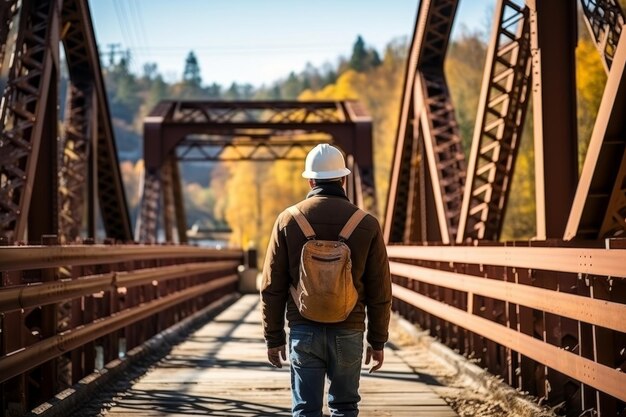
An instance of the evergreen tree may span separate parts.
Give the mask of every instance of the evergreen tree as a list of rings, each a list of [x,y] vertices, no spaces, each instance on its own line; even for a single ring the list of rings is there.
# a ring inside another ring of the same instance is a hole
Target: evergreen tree
[[[241,98],[239,85],[235,82],[233,82],[226,92],[225,92],[223,96],[225,99],[232,100],[237,100]]]
[[[362,37],[359,35],[353,47],[352,55],[349,62],[349,68],[350,68],[358,72],[364,71],[366,68],[367,52],[365,47],[365,43]]]
[[[366,49],[364,39],[359,35],[354,45],[351,57],[348,64],[348,68],[360,72],[364,72],[377,67],[381,65],[381,60],[376,50],[372,48]]]
[[[301,93],[303,89],[300,81],[294,72],[291,72],[288,77],[284,82],[281,90],[281,94],[284,99],[291,100],[295,100],[300,93]]]
[[[190,51],[186,59],[185,63],[185,67],[183,75],[183,80],[184,82],[195,86],[200,87],[201,83],[200,67],[194,52]]]
[[[205,88],[206,93],[208,97],[208,98],[215,99],[219,99],[221,96],[221,85],[217,84],[215,82]]]

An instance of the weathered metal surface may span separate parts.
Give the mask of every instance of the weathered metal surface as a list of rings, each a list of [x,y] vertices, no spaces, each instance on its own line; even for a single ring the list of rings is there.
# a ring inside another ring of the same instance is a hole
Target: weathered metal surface
[[[0,264],[3,279],[0,290],[0,313],[11,322],[2,321],[2,337],[9,336],[0,346],[0,379],[3,383],[0,395],[3,413],[10,407],[22,414],[91,372],[103,364],[117,358],[119,354],[142,343],[153,335],[198,310],[216,297],[236,291],[237,283],[236,268],[243,260],[243,252],[239,250],[216,250],[188,247],[160,247],[100,245],[71,246],[1,247]],[[49,236],[41,243],[56,245],[56,236]],[[70,276],[66,279],[59,279],[64,271]],[[71,304],[58,302],[62,300],[72,300]]]
[[[624,352],[626,341],[622,336],[626,330],[622,319],[626,314],[626,250],[620,241],[590,243],[585,247],[576,247],[561,240],[527,242],[518,246],[504,246],[482,242],[477,246],[388,246],[394,285],[395,305],[403,315],[412,316],[445,343],[477,358],[480,364],[515,386],[545,398],[548,404],[556,405],[564,401],[568,416],[591,408],[605,415],[613,415],[626,398],[626,393],[621,387],[626,385]],[[454,324],[470,343],[459,347],[457,341],[449,336]],[[449,291],[458,291],[465,303],[446,295]],[[600,286],[595,283],[608,282],[609,291],[593,291]]]
[[[58,68],[58,53],[54,54],[47,46],[51,43],[58,43],[58,37],[60,1],[42,1],[35,4],[24,2],[20,10],[19,29],[14,49],[15,53],[12,66],[9,71],[7,85],[3,92],[2,107],[0,111],[0,123],[3,127],[0,133],[0,231],[6,238],[14,240],[24,240],[33,188],[36,180],[35,176],[44,127],[45,116],[49,109],[48,95],[51,85],[56,83],[55,75]],[[55,172],[42,173],[39,182],[57,174]]]
[[[481,277],[453,272],[442,271],[429,268],[395,262],[391,262],[391,274],[407,277],[425,283],[454,289],[460,291],[506,301],[581,321],[626,333],[626,323],[623,319],[626,315],[626,305],[605,300],[597,299],[525,285],[499,281],[496,276],[490,275]]]
[[[190,287],[154,301],[144,303],[139,306],[127,309],[117,314],[60,334],[43,340],[12,354],[0,357],[0,382],[4,382],[27,371],[32,368],[86,343],[92,341],[146,318],[175,305],[192,298],[236,283],[237,279],[236,274],[227,277],[216,279],[206,283]]]
[[[88,265],[126,262],[138,260],[184,258],[195,259],[201,258],[207,260],[230,260],[239,259],[241,255],[241,250],[234,249],[209,250],[205,248],[182,246],[120,245],[74,245],[70,246],[59,246],[43,247],[39,246],[21,247],[0,247],[0,267],[2,271],[57,267],[68,265]]]
[[[202,413],[228,416],[247,415],[290,416],[291,412],[290,380],[288,363],[281,369],[272,368],[267,362],[266,349],[262,336],[258,295],[249,295],[243,297],[235,304],[193,334],[184,342],[176,347],[153,369],[132,385],[125,395],[116,397],[114,404],[106,413],[111,416],[123,416],[133,413],[150,416]],[[453,417],[457,415],[428,385],[428,375],[418,374],[396,350],[386,348],[383,369],[369,376],[364,369],[360,385],[362,400],[359,406],[359,416],[379,416],[384,415],[422,417]]]
[[[437,301],[394,284],[394,296],[420,309],[463,327],[468,330],[508,347],[547,366],[603,391],[626,402],[626,393],[621,387],[626,386],[626,374],[620,371],[576,355],[560,348],[507,328],[491,321],[444,304]]]
[[[156,242],[159,210],[158,201],[162,196],[164,204],[164,224],[166,241],[174,242],[174,222],[178,231],[177,237],[179,241],[186,241],[185,229],[180,228],[183,221],[182,203],[172,196],[174,192],[181,196],[179,181],[174,181],[172,170],[177,161],[266,161],[304,159],[309,149],[321,142],[333,143],[358,164],[363,208],[376,214],[376,197],[374,181],[371,118],[359,103],[348,101],[293,102],[284,101],[216,102],[206,101],[163,101],[156,106],[144,122],[144,153],[146,168],[140,217],[136,232],[137,239],[143,242]]]
[[[537,0],[528,0],[531,35],[533,110],[535,173],[536,218],[536,237],[540,240],[548,238],[562,238],[567,220],[565,214],[569,213],[576,189],[578,177],[578,155],[576,105],[575,51],[577,40],[577,9],[576,2],[564,0],[555,1]]]
[[[96,186],[100,211],[107,237],[124,242],[132,241],[132,235],[126,199],[119,166],[116,146],[105,87],[88,2],[84,0],[69,0],[63,2],[63,23],[67,30],[64,34],[63,40],[71,83],[89,82],[93,87],[96,119],[90,130],[90,136],[95,142],[91,144],[95,154],[94,162],[96,173],[95,184],[90,184],[89,187]],[[95,203],[90,201],[90,205]]]
[[[396,151],[392,169],[392,180],[390,185],[384,234],[387,242],[403,242],[420,237],[425,240],[440,240],[446,243],[453,241],[456,235],[462,202],[465,177],[465,163],[456,119],[443,69],[443,64],[457,5],[457,0],[421,1],[409,54],[400,117],[396,139]],[[424,225],[428,224],[437,224],[437,232]]]
[[[626,188],[626,125],[624,116],[626,109],[626,42],[621,42],[615,54],[592,134],[580,179],[564,235],[564,240],[577,239],[596,239],[623,235],[626,231]]]
[[[530,54],[530,27],[527,8],[521,1],[500,0],[496,8],[496,14],[487,56],[476,124],[468,166],[468,177],[466,182],[456,243],[462,243],[466,238],[499,241],[519,146],[530,94],[531,69]]]
[[[9,288],[0,288],[0,313],[25,309],[55,303],[60,301],[93,294],[103,291],[114,290],[121,288],[130,288],[141,285],[157,283],[161,281],[211,272],[220,272],[224,273],[236,270],[239,262],[225,261],[217,261],[209,263],[201,262],[142,269],[133,271],[117,271],[60,281],[23,286],[13,286]]]
[[[585,16],[585,22],[594,39],[596,46],[599,51],[606,70],[608,72],[612,64],[624,23],[624,14],[622,8],[617,0],[581,0],[582,10]]]

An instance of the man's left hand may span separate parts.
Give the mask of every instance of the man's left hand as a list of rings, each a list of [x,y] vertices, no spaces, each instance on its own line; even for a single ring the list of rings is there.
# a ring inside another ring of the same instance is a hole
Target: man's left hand
[[[268,348],[267,353],[269,362],[276,368],[282,368],[282,363],[280,357],[284,361],[286,361],[286,345],[281,346],[272,348]]]

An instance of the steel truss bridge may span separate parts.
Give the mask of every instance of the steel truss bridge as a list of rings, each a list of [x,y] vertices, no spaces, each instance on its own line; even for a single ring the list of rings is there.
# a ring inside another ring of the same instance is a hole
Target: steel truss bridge
[[[466,159],[443,67],[458,0],[421,0],[408,56],[386,211],[381,214],[394,282],[394,309],[458,352],[478,359],[480,365],[510,385],[544,399],[549,406],[563,403],[566,415],[626,416],[626,99],[626,41],[621,35],[625,15],[616,0],[497,0],[471,148]],[[204,249],[188,246],[178,161],[213,161],[301,159],[313,143],[333,142],[345,152],[353,174],[347,188],[352,201],[374,213],[375,199],[370,116],[357,102],[206,102],[168,101],[160,103],[145,120],[145,175],[140,219],[133,234],[120,173],[113,129],[87,0],[0,0],[0,242],[0,402],[2,415],[20,415],[94,375],[96,356],[112,368],[120,362],[119,352],[131,350],[237,288],[237,265],[245,261],[242,249]],[[531,100],[535,163],[537,237],[531,241],[502,242],[500,238],[522,133]],[[578,30],[590,30],[608,77],[580,176],[577,159],[575,52]],[[60,49],[62,43],[69,75],[68,97],[59,97]],[[168,244],[156,245],[160,215]],[[65,118],[59,127],[57,102],[66,100]],[[108,239],[95,243],[98,218]],[[585,28],[578,28],[578,8],[582,9]]]

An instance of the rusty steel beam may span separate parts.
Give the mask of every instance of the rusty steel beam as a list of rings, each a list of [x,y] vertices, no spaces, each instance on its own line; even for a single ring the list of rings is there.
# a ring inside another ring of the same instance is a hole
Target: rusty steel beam
[[[179,182],[172,179],[169,173],[172,155],[179,161],[271,161],[282,159],[303,159],[310,148],[321,142],[330,142],[342,149],[346,156],[353,156],[359,167],[362,198],[367,210],[376,214],[376,197],[374,179],[371,117],[357,101],[322,101],[312,102],[278,101],[221,102],[207,101],[163,101],[156,106],[144,120],[144,154],[146,167],[140,216],[136,228],[136,238],[143,242],[155,242],[157,237],[159,210],[159,201],[162,197],[165,205],[166,240],[172,241],[175,214],[179,240],[186,239],[182,206],[172,194],[183,195],[176,188]]]
[[[130,288],[156,282],[211,272],[231,272],[236,270],[238,263],[231,261],[218,261],[209,263],[205,262],[191,263],[153,268],[145,268],[131,271],[111,272],[100,274],[80,277],[76,279],[42,283],[33,285],[16,286],[9,288],[0,288],[0,313],[3,313],[51,304],[61,301],[89,295],[102,291],[106,291],[123,287]]]
[[[419,186],[422,176],[419,171],[423,164],[423,153],[418,150],[421,141],[419,140],[415,117],[413,94],[413,86],[416,70],[417,51],[414,37],[410,50],[405,78],[402,103],[400,113],[390,183],[388,191],[386,213],[383,228],[385,242],[390,243],[423,241],[427,239],[422,232],[424,228],[421,221],[423,212],[421,195]]]
[[[596,46],[600,54],[605,69],[608,73],[611,67],[625,20],[622,8],[617,0],[581,0],[582,8],[585,18],[585,22],[594,40]]]
[[[163,227],[165,235],[165,242],[174,243],[174,235],[176,234],[175,217],[175,212],[172,181],[170,157],[165,162],[161,170],[161,180],[163,195]]]
[[[173,306],[203,294],[235,283],[238,279],[236,275],[231,275],[226,277],[214,279],[206,283],[196,285],[163,297],[120,312],[116,314],[45,339],[10,355],[0,357],[0,383],[19,375],[45,362],[55,358],[88,342],[92,341],[144,319]]]
[[[624,115],[626,111],[626,42],[622,41],[617,47],[590,141],[581,176],[563,238],[567,240],[576,239],[598,239],[615,236],[624,236],[626,229],[626,127]]]
[[[17,0],[4,0],[0,2],[0,91],[4,91],[4,84],[3,80],[7,77],[10,58],[14,51],[19,16],[19,4]]]
[[[508,246],[504,247],[484,246],[471,247],[465,246],[450,247],[426,246],[400,246],[392,245],[387,247],[389,258],[416,259],[434,261],[444,263],[458,263],[483,265],[493,265],[517,268],[523,268],[575,273],[583,275],[597,275],[626,278],[626,270],[625,266],[626,253],[625,249],[611,249],[556,247],[532,247]]]
[[[456,243],[462,243],[466,238],[498,241],[500,236],[513,175],[530,93],[531,70],[530,51],[530,27],[527,9],[521,1],[499,0],[488,50],[476,123],[468,167],[468,177],[465,188]]]
[[[413,265],[391,262],[390,266],[392,274],[430,284],[505,301],[517,304],[611,329],[622,332],[626,332],[626,323],[623,319],[626,315],[626,305],[618,303],[541,288],[497,280],[498,277],[488,275],[480,277],[471,275],[444,271]]]
[[[531,46],[533,72],[532,83],[533,98],[535,175],[537,239],[562,238],[566,225],[566,213],[569,213],[576,189],[578,173],[575,60],[575,50],[577,38],[577,10],[575,2],[568,0],[526,0],[530,12]]]
[[[393,296],[428,313],[443,319],[509,348],[541,363],[548,367],[609,394],[626,402],[626,392],[622,387],[626,386],[626,374],[610,367],[585,358],[558,347],[521,333],[489,320],[450,306],[393,283]]]
[[[455,240],[459,221],[466,173],[464,155],[455,115],[446,81],[442,73],[433,73],[421,72],[416,84],[416,96],[423,106],[419,119],[424,141],[424,152],[433,192],[433,199],[435,203],[436,216],[442,243],[449,243]]]
[[[95,37],[88,2],[84,0],[66,0],[63,4],[63,17],[64,27],[68,29],[64,34],[63,38],[71,81],[79,82],[85,80],[93,85],[95,97],[95,105],[97,109],[97,122],[95,131],[90,134],[95,137],[97,153],[95,161],[97,173],[97,191],[102,219],[107,236],[121,241],[132,241],[132,235],[130,221],[123,184],[120,172],[114,135]]]
[[[48,46],[58,44],[60,0],[55,1],[27,2],[22,3],[18,34],[15,44],[15,55],[1,103],[0,114],[0,125],[4,126],[0,134],[0,234],[10,240],[24,240],[28,222],[30,205],[46,117],[49,91],[58,67],[58,53]],[[41,173],[42,178],[56,177],[56,172]]]
[[[215,135],[211,137],[203,138],[193,137],[187,138],[180,142],[176,150],[178,161],[184,162],[197,161],[230,162],[241,161],[266,161],[289,160],[299,161],[304,160],[308,151],[319,143],[330,143],[332,139],[324,136],[313,139],[302,139],[290,138],[283,136],[271,138],[266,135],[258,136],[254,135],[232,138]]]
[[[178,233],[178,242],[182,244],[188,243],[187,232],[187,223],[184,204],[183,189],[183,185],[179,165],[175,158],[170,159],[171,166],[172,188],[177,229]]]
[[[430,178],[429,185],[433,191],[426,198],[434,202],[436,216],[441,241],[447,243],[454,241],[457,231],[466,172],[465,163],[458,127],[444,72],[443,65],[454,18],[458,4],[457,0],[435,0],[428,2],[422,2],[421,7],[429,6],[423,13],[420,9],[418,25],[423,32],[419,58],[417,63],[419,72],[414,89],[416,103],[415,108],[418,113],[417,119],[423,136],[425,168]],[[426,205],[426,222],[431,224],[434,217]]]
[[[101,264],[106,264],[154,259],[191,258],[202,258],[214,260],[242,259],[242,250],[236,249],[211,249],[183,246],[104,245],[72,245],[70,246],[58,246],[42,247],[36,246],[6,247],[0,246],[0,259],[1,271],[6,271],[86,265]]]
[[[62,140],[62,165],[60,170],[59,185],[60,203],[59,232],[60,244],[72,242],[80,237],[83,224],[83,214],[85,210],[85,202],[92,203],[86,196],[86,188],[89,184],[89,156],[93,141],[91,135],[94,96],[92,83],[88,81],[82,82],[70,79],[64,130],[65,134]]]
[[[140,211],[136,224],[135,237],[135,241],[146,243],[155,243],[157,239],[158,220],[159,206],[162,188],[161,179],[162,174],[160,169],[146,169],[144,173],[142,191]]]
[[[418,238],[442,241],[447,244],[456,237],[465,177],[465,163],[458,128],[443,69],[443,64],[457,5],[457,0],[433,0],[420,3],[408,59],[396,143],[384,230],[386,242],[399,242]],[[438,224],[437,231],[428,226],[433,223]],[[414,154],[423,148],[423,154]]]

